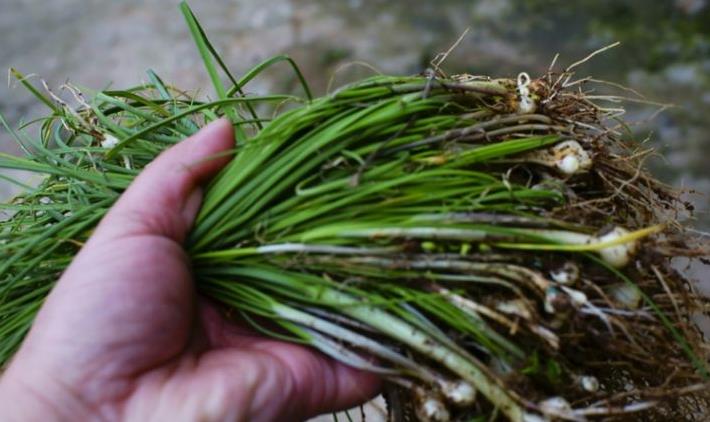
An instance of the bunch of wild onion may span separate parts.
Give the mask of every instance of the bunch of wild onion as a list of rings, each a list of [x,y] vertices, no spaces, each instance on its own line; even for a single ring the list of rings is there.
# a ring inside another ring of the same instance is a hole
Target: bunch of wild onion
[[[558,418],[573,420],[641,412],[660,418],[672,411],[690,418],[705,402],[699,389],[707,373],[699,336],[687,320],[697,301],[684,278],[670,268],[667,256],[684,254],[673,227],[661,227],[653,207],[674,202],[673,195],[635,167],[638,160],[602,121],[608,112],[569,88],[571,71],[531,81],[524,74],[516,80],[445,76],[439,71],[411,77],[375,76],[319,98],[302,99],[288,95],[245,96],[242,89],[262,70],[277,62],[291,60],[282,56],[264,62],[238,81],[227,71],[186,4],[182,8],[220,98],[203,103],[167,86],[151,71],[150,83],[130,89],[82,94],[70,87],[81,107],[70,107],[52,93],[44,94],[15,72],[24,85],[53,111],[41,124],[39,141],[21,131],[13,132],[25,152],[25,157],[0,156],[0,167],[44,173],[46,180],[2,207],[13,212],[0,226],[0,360],[6,363],[21,341],[45,295],[122,190],[159,153],[222,114],[230,117],[236,126],[236,157],[210,185],[187,247],[194,264],[198,288],[268,335],[307,344],[347,364],[383,374],[393,384],[387,395],[400,406],[393,413],[426,420],[506,417],[514,422]],[[255,111],[270,103],[283,110],[266,120]],[[234,84],[229,90],[220,83],[220,67]],[[648,237],[664,229],[664,237]]]

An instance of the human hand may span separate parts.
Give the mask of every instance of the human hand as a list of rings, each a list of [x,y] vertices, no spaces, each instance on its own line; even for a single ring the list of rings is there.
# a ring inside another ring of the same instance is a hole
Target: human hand
[[[374,395],[379,383],[374,376],[351,369],[305,347],[262,338],[224,319],[215,307],[196,295],[189,259],[181,246],[201,204],[201,186],[229,160],[213,156],[230,148],[233,142],[232,127],[226,120],[219,120],[160,155],[141,173],[111,209],[58,282],[40,310],[28,336],[0,380],[0,414],[3,420],[188,420],[247,420],[251,421],[296,420],[354,405]]]

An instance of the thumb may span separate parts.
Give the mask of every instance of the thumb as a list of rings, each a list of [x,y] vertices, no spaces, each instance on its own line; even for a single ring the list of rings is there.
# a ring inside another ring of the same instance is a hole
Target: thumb
[[[225,165],[230,158],[219,154],[234,147],[234,140],[231,122],[225,119],[220,119],[211,123],[189,138],[166,150],[145,168],[126,190],[100,223],[90,241],[94,243],[101,243],[122,237],[148,235],[166,237],[179,243],[183,241],[192,224],[201,203],[202,195],[200,184],[205,182]]]

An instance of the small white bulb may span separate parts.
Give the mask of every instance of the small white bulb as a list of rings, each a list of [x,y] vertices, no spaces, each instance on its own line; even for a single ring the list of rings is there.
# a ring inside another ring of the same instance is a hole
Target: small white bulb
[[[577,290],[562,286],[562,290],[569,296],[571,300],[574,305],[580,307],[588,303],[588,299],[585,293]]]
[[[564,263],[561,267],[550,272],[550,276],[552,280],[560,284],[567,285],[573,285],[579,279],[580,271],[577,265],[570,261]]]
[[[106,134],[105,133],[104,138],[101,142],[101,147],[108,149],[115,147],[119,142],[117,138],[110,134]]]
[[[450,419],[450,415],[444,404],[439,400],[430,397],[423,400],[416,410],[417,416],[421,421],[442,422],[448,422]]]
[[[524,413],[523,418],[523,422],[549,422],[549,419],[536,414],[530,413]]]
[[[536,104],[534,100],[528,96],[523,96],[525,97],[521,97],[517,105],[517,111],[516,109],[517,114],[533,114],[536,110]]]
[[[445,382],[441,383],[441,389],[444,396],[452,403],[458,406],[467,406],[473,404],[476,398],[476,390],[472,385],[464,381],[457,381],[455,382]]]
[[[582,389],[588,392],[597,392],[599,388],[599,382],[597,378],[593,376],[581,376],[579,380]]]
[[[540,403],[539,406],[543,413],[547,414],[556,415],[563,415],[571,413],[572,408],[568,401],[562,397],[556,396],[557,397],[552,397],[545,400]]]
[[[558,143],[552,147],[552,152],[554,159],[554,166],[562,173],[566,175],[572,175],[585,172],[589,170],[593,163],[591,158],[587,152],[576,140],[568,140]]]
[[[560,171],[565,174],[571,175],[576,173],[580,166],[579,160],[575,156],[566,156],[560,161],[558,161],[557,166]]]
[[[625,266],[630,262],[638,247],[638,243],[635,239],[628,242],[613,246],[601,249],[599,253],[603,260],[610,265],[616,268],[621,268]],[[618,239],[629,234],[629,233],[626,229],[617,226],[609,232],[597,238],[599,242],[610,242]]]
[[[621,283],[610,286],[609,291],[610,296],[616,301],[628,309],[639,309],[642,299],[641,291],[635,286],[625,283]]]
[[[536,104],[533,98],[531,97],[529,87],[531,80],[530,76],[526,72],[522,72],[518,75],[517,82],[517,86],[518,96],[519,100],[517,106],[517,110],[516,110],[518,114],[527,114],[534,113],[536,109]]]
[[[556,310],[555,311],[554,302],[563,294],[556,288],[552,287],[548,288],[545,294],[544,307],[545,311],[550,314],[554,314]]]

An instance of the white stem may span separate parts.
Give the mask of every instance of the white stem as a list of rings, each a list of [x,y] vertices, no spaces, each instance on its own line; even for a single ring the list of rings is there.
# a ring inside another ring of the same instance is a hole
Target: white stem
[[[272,311],[281,318],[313,329],[327,334],[335,338],[341,339],[362,349],[380,358],[384,359],[397,365],[404,369],[419,373],[419,366],[412,361],[377,342],[367,337],[338,325],[288,306],[275,303],[271,307]],[[425,374],[420,374],[422,378],[428,382],[435,382],[435,377]]]
[[[283,244],[274,244],[257,247],[256,251],[261,254],[282,253],[315,253],[339,255],[376,255],[396,252],[400,248],[392,247],[373,248],[341,246],[322,244],[285,243]]]
[[[499,383],[493,374],[489,373],[483,364],[472,357],[466,358],[444,347],[420,330],[378,308],[368,305],[354,305],[357,301],[351,296],[332,289],[318,291],[320,299],[334,304],[339,303],[343,305],[340,311],[351,317],[367,323],[387,335],[406,344],[429,358],[438,362],[467,381],[471,382],[475,388],[483,394],[491,403],[497,407],[513,422],[523,422],[523,410],[518,403],[521,400]]]
[[[616,268],[621,268],[627,265],[637,251],[638,247],[638,237],[649,234],[657,230],[655,227],[652,227],[632,233],[622,227],[617,226],[610,231],[600,236],[596,236],[567,231],[553,230],[525,229],[529,233],[535,233],[547,239],[569,245],[576,245],[585,246],[584,250],[596,251],[605,262]]]

